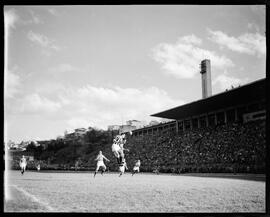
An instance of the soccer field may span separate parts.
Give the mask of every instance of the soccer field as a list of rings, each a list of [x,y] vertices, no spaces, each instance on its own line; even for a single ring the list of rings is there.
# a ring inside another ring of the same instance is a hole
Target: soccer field
[[[71,173],[61,172],[36,172],[26,171],[24,175],[20,175],[20,171],[9,171],[9,175],[7,187],[11,197],[5,201],[4,211],[7,212],[265,212],[265,181],[256,181],[226,178],[202,177],[160,174],[161,175],[139,173],[133,176],[129,173],[124,174],[121,178],[118,173],[105,173],[103,177],[99,172],[94,179],[92,172],[75,172]]]

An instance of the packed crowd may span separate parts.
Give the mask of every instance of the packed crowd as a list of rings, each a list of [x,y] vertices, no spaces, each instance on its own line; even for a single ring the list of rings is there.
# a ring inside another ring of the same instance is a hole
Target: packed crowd
[[[168,133],[159,135],[128,136],[125,147],[130,150],[124,154],[128,166],[132,167],[139,158],[141,161],[141,171],[150,172],[167,172],[174,173],[197,172],[205,172],[209,173],[214,172],[245,173],[264,173],[266,167],[265,163],[266,155],[266,130],[265,121],[255,121],[244,124],[236,123],[225,125],[219,125],[211,127],[189,130],[178,134]],[[79,170],[94,170],[96,163],[95,159],[100,149],[111,161],[107,165],[108,171],[118,171],[118,165],[112,152],[111,144],[96,146],[87,159],[83,159],[73,164],[53,164],[46,160],[40,160],[28,161],[27,165],[27,169],[31,169],[35,170],[39,163],[42,169]],[[15,158],[11,163],[12,169],[19,169],[19,158]]]
[[[138,137],[132,137],[127,145],[131,150],[127,155],[128,163],[140,158],[142,162],[141,171],[154,171],[179,173],[186,172],[230,172],[239,173],[246,172],[261,173],[265,172],[266,143],[265,138],[265,122],[259,121],[242,124],[219,125],[219,126],[190,130],[178,135],[171,134],[156,136],[147,135]]]

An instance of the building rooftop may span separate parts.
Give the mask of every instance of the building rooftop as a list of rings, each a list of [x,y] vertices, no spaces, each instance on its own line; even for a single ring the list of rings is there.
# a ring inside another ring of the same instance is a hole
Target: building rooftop
[[[257,101],[266,100],[266,79],[264,78],[248,84],[238,87],[229,90],[212,96],[207,98],[196,101],[183,105],[151,115],[152,116],[164,118],[180,120],[189,117],[199,115],[204,113],[226,108],[251,103]]]

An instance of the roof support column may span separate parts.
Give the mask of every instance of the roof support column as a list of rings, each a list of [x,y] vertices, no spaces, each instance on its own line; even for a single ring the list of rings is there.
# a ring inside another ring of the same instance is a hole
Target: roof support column
[[[215,125],[217,125],[217,115],[216,111],[214,115],[215,119]]]
[[[227,124],[227,113],[225,109],[224,114],[224,123]]]
[[[239,121],[238,120],[238,117],[237,108],[235,108],[235,113],[234,111],[235,117],[235,122]]]
[[[176,120],[176,133],[178,134],[179,129],[178,124],[178,120]]]
[[[210,126],[209,125],[208,115],[206,114],[205,118],[206,122],[206,127]]]

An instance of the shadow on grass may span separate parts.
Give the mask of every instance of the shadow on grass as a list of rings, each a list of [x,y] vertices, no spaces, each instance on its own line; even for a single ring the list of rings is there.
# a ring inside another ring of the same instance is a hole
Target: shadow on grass
[[[212,178],[225,178],[236,179],[245,180],[256,181],[260,181],[264,182],[266,179],[266,178],[265,174],[239,174],[221,173],[189,173],[185,174],[180,174],[183,176],[188,176]]]

